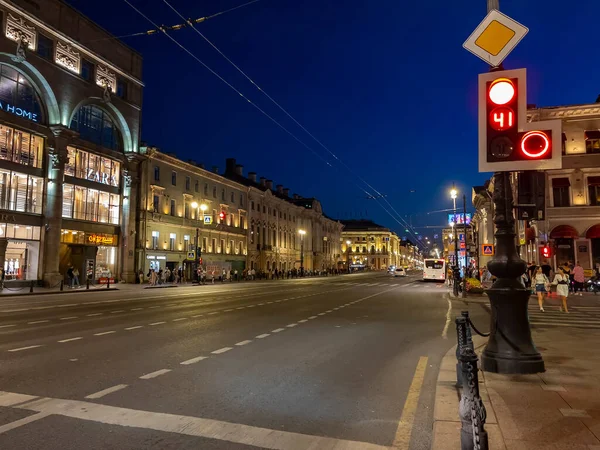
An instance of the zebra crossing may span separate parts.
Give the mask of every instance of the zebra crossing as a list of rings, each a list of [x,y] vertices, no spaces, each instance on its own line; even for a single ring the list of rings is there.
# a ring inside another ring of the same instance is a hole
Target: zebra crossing
[[[530,322],[534,327],[565,327],[589,329],[600,329],[600,306],[569,306],[569,313],[560,312],[558,306],[545,306],[545,312],[541,312],[536,305],[530,304],[528,310]]]

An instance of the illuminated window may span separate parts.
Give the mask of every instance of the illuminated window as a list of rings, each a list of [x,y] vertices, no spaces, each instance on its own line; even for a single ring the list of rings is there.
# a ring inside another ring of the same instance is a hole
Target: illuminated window
[[[152,246],[151,248],[156,250],[158,248],[159,232],[157,231],[152,231],[151,235],[152,237]]]
[[[2,105],[1,109],[10,114],[25,118],[34,122],[43,122],[43,112],[42,103],[37,93],[29,81],[18,71],[6,65],[0,64],[0,102]]]
[[[95,105],[84,105],[76,112],[71,121],[70,128],[79,132],[80,138],[93,143],[113,150],[122,151],[122,138],[121,133],[111,117],[102,109]]]
[[[110,186],[119,187],[120,183],[120,163],[111,159],[68,146],[67,149],[67,161],[65,165],[65,175]]]
[[[38,136],[10,127],[4,125],[0,125],[0,160],[7,160],[18,164],[40,168],[43,166],[43,157],[44,139]]]
[[[0,169],[0,209],[40,214],[42,213],[43,193],[43,179],[35,176],[17,173],[11,171]]]
[[[63,217],[86,221],[107,223],[114,224],[119,224],[120,210],[120,199],[119,195],[101,191],[85,187],[68,184],[63,184]]]
[[[593,130],[591,131],[585,131],[586,153],[590,154],[590,153],[594,154],[595,153],[600,153],[600,130]]]
[[[169,244],[169,250],[171,251],[175,251],[176,239],[176,233],[170,233]]]
[[[590,205],[596,206],[600,206],[600,177],[596,176],[589,176],[588,179],[588,191],[589,195]]]

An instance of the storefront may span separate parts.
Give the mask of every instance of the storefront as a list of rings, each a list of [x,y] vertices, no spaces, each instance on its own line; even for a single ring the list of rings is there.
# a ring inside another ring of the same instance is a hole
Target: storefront
[[[167,255],[163,253],[159,254],[155,253],[146,253],[146,266],[144,272],[145,277],[152,269],[156,272],[160,271],[165,269],[167,264]]]
[[[12,223],[0,223],[0,239],[6,239],[7,243],[4,264],[5,281],[26,281],[37,280],[39,277],[40,253],[40,226],[26,225],[20,225]],[[3,214],[0,218],[8,216]],[[11,218],[15,217],[8,215]]]
[[[63,229],[61,232],[61,273],[65,274],[70,266],[79,271],[80,275],[80,280],[82,283],[87,279],[95,283],[106,283],[110,280],[111,283],[117,281],[118,267],[118,250],[119,236],[116,234],[94,233],[75,230]]]

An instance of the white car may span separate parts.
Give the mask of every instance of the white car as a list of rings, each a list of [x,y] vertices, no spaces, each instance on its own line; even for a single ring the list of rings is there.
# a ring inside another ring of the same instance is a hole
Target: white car
[[[407,276],[407,274],[404,268],[400,267],[397,267],[394,272],[389,272],[395,277],[399,277],[397,276],[403,277]]]

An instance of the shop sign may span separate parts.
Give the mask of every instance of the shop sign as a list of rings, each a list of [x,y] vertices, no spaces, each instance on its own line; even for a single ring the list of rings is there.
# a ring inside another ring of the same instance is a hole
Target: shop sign
[[[87,237],[87,242],[94,245],[106,245],[111,246],[115,244],[115,236],[113,235],[97,234],[88,234]]]
[[[581,245],[577,248],[579,249],[579,253],[587,253],[588,249],[587,251],[587,246],[585,245]]]
[[[146,255],[146,259],[151,260],[165,260],[167,259],[166,256],[162,255]]]
[[[0,221],[3,222],[16,222],[16,220],[15,215],[7,214],[0,214]]]
[[[38,117],[36,113],[33,113],[22,108],[16,107],[8,103],[0,102],[0,109],[7,112],[15,115],[21,117],[28,119],[34,122],[38,122]]]
[[[118,184],[115,176],[111,176],[111,175],[104,172],[97,171],[91,168],[88,168],[87,176],[87,180],[113,186],[118,187]]]

